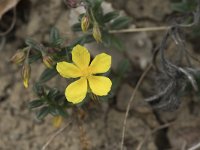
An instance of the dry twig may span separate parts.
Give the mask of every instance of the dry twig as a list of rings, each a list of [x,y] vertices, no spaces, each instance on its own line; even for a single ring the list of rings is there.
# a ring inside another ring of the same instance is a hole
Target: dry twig
[[[189,150],[198,150],[196,149],[200,148],[200,142],[196,144],[188,149]]]
[[[68,127],[70,126],[72,122],[70,121],[62,128],[61,128],[56,132],[52,135],[42,148],[41,150],[46,150],[46,149],[51,142],[62,132]]]
[[[144,78],[147,74],[153,65],[151,63],[145,70],[141,76],[138,82],[137,83],[137,84],[129,100],[126,110],[126,112],[123,124],[122,138],[121,141],[121,149],[119,150],[123,150],[124,145],[124,141],[126,128],[127,118],[129,114],[131,104],[135,97],[136,93]]]
[[[168,26],[161,26],[159,27],[151,27],[137,28],[124,29],[118,30],[110,30],[109,33],[125,33],[140,32],[144,32],[155,31],[159,31],[164,30],[164,31],[169,29],[172,27]]]

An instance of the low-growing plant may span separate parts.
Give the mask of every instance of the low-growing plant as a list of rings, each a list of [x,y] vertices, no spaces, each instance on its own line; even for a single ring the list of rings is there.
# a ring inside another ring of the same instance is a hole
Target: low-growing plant
[[[72,30],[75,32],[82,32],[82,35],[69,43],[65,44],[65,37],[61,36],[58,29],[54,27],[50,30],[49,42],[44,44],[30,38],[25,39],[26,46],[16,52],[16,53],[11,59],[12,62],[18,64],[22,64],[22,75],[23,83],[25,88],[29,88],[29,81],[31,77],[31,66],[36,62],[42,62],[47,67],[40,76],[39,80],[33,85],[33,90],[38,97],[27,105],[31,109],[37,109],[36,115],[38,119],[44,119],[49,114],[56,116],[68,117],[67,110],[75,106],[80,107],[87,103],[89,99],[102,100],[108,99],[113,96],[110,94],[112,83],[110,79],[106,77],[111,66],[111,56],[105,53],[102,53],[98,55],[90,62],[91,57],[89,52],[83,45],[87,43],[95,42],[100,43],[107,47],[114,47],[119,50],[123,50],[123,45],[119,39],[108,32],[112,29],[122,29],[127,27],[132,20],[128,17],[119,15],[118,11],[114,11],[104,14],[101,6],[102,0],[86,0],[82,1],[74,0],[69,1],[65,1],[70,8],[81,7],[85,7],[85,13],[80,15],[77,23],[72,26]],[[46,83],[51,79],[58,75],[66,78],[70,81],[76,79],[66,88],[65,92],[49,86]],[[117,76],[116,74],[116,78],[120,79],[123,75]],[[60,122],[60,119],[54,119],[59,122]]]
[[[88,50],[83,44],[95,42],[98,44],[102,44],[106,47],[113,47],[120,51],[124,50],[121,40],[116,37],[111,30],[116,31],[127,28],[131,21],[129,17],[125,16],[121,16],[119,12],[113,11],[105,14],[101,5],[103,0],[68,0],[64,2],[71,8],[84,7],[85,13],[79,15],[78,22],[71,27],[74,32],[79,32],[82,34],[74,40],[66,44],[65,41],[66,37],[61,36],[58,29],[54,27],[50,30],[49,42],[44,44],[29,38],[25,39],[25,47],[21,49],[17,50],[16,54],[11,58],[12,63],[22,64],[21,70],[23,83],[25,88],[29,87],[29,81],[31,77],[31,66],[36,62],[42,62],[47,67],[42,73],[38,81],[33,84],[33,90],[37,96],[37,98],[29,102],[28,107],[31,109],[37,109],[36,115],[38,119],[43,119],[49,114],[54,116],[54,126],[58,127],[64,118],[68,118],[75,113],[69,113],[68,109],[76,112],[81,110],[81,108],[94,101],[104,101],[113,98],[123,76],[130,66],[128,60],[123,60],[114,74],[111,69],[112,57],[105,52],[97,55],[92,59]],[[180,98],[189,91],[193,90],[198,94],[200,85],[200,70],[192,65],[191,59],[198,62],[200,61],[189,53],[186,47],[184,40],[184,29],[196,27],[200,21],[200,0],[189,1],[189,0],[173,3],[173,9],[183,14],[183,18],[169,27],[163,27],[167,32],[162,41],[152,55],[154,67],[157,72],[155,79],[155,88],[158,92],[152,97],[145,99],[153,108],[170,111],[177,109],[181,102]],[[54,87],[50,87],[47,82],[56,76],[64,78],[70,83],[66,88],[61,91]],[[170,37],[177,47],[177,55],[173,57],[178,60],[175,62],[168,58],[165,51]],[[130,108],[130,104],[134,98],[135,92],[133,92],[126,113],[124,124],[122,137],[121,150],[123,149],[123,144],[125,132],[126,119]],[[182,59],[186,59],[187,64],[182,63]],[[140,86],[137,85],[135,91]],[[137,82],[140,84],[141,80]],[[137,29],[132,30],[136,31]]]

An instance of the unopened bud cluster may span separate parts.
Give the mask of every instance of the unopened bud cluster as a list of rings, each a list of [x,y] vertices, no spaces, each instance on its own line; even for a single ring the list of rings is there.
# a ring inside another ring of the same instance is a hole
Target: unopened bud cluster
[[[79,2],[80,4],[79,0],[65,0],[65,2],[69,8],[74,8],[78,7]]]
[[[93,24],[93,28],[92,32],[94,39],[98,42],[96,43],[102,42],[102,37],[100,28],[98,23],[95,21]],[[83,32],[87,32],[90,25],[90,23],[89,16],[84,15],[81,20],[81,28]]]

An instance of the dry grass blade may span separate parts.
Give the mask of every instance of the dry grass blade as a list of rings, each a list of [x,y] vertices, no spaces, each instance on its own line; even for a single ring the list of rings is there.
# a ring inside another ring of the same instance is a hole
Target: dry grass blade
[[[2,17],[6,12],[15,7],[20,0],[4,0],[0,1],[0,21]]]
[[[123,125],[122,136],[121,144],[120,148],[121,146],[120,150],[123,150],[124,145],[124,141],[126,129],[126,124],[130,109],[131,104],[135,97],[136,93],[144,78],[152,67],[153,65],[154,64],[150,64],[145,70],[141,76],[138,82],[137,83],[137,84],[130,98],[126,109],[126,113],[124,119]]]
[[[195,145],[189,148],[188,150],[198,150],[200,147],[200,142]]]
[[[62,128],[61,128],[56,132],[52,135],[42,148],[41,150],[46,150],[49,144],[61,133],[68,127],[73,123],[70,121]]]
[[[171,27],[169,26],[161,26],[159,27],[151,27],[137,28],[122,29],[120,30],[111,30],[108,32],[112,34],[121,33],[126,33],[139,32],[143,32],[158,31],[163,31],[161,30],[165,31],[169,29]]]

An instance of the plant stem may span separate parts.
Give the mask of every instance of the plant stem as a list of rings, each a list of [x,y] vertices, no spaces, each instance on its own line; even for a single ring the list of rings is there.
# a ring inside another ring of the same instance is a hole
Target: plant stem
[[[55,131],[55,135],[54,133],[50,138],[45,144],[42,148],[41,150],[46,150],[46,149],[51,142],[62,132],[68,127],[70,126],[72,122],[70,121],[62,128],[60,128],[56,133]]]

